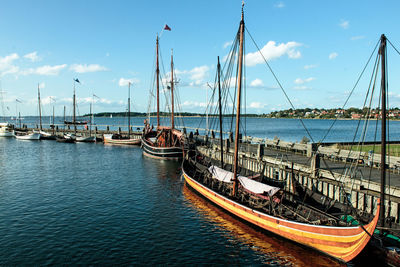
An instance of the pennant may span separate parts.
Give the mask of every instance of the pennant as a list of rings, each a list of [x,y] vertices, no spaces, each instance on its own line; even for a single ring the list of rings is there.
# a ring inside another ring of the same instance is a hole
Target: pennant
[[[9,106],[5,107],[8,109],[6,110],[10,110]]]
[[[21,103],[22,103],[20,100],[16,99],[16,102]]]
[[[165,30],[171,31],[171,29],[166,23],[164,29]]]
[[[101,98],[97,96],[98,95],[93,94],[93,97],[95,97],[99,99]]]
[[[74,81],[80,83],[80,82],[77,78],[75,79],[74,80]]]

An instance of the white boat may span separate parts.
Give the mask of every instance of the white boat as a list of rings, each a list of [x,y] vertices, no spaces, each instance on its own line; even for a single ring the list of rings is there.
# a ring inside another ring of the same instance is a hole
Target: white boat
[[[15,136],[16,138],[20,140],[40,140],[41,135],[39,134],[41,133],[34,132],[34,133],[18,135],[17,133]]]
[[[96,142],[96,136],[76,136],[75,138],[76,142]]]
[[[14,132],[13,127],[11,124],[7,123],[0,123],[0,137],[12,137],[14,136]]]

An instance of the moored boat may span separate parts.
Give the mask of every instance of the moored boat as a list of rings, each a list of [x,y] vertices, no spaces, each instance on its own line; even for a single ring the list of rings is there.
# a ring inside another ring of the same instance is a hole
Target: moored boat
[[[0,137],[14,137],[15,133],[12,125],[8,123],[0,123]]]
[[[159,106],[159,68],[159,39],[157,35],[156,44],[156,79],[157,111],[157,127],[155,131],[150,126],[149,122],[145,119],[145,127],[143,136],[141,142],[143,150],[143,154],[146,156],[158,159],[173,160],[182,160],[184,149],[184,138],[183,133],[175,128],[174,121],[174,73],[173,56],[171,53],[171,80],[170,84],[171,100],[171,127],[162,126],[160,125]]]
[[[16,138],[20,140],[40,140],[41,135],[39,135],[41,134],[36,132],[25,134],[27,133],[17,132],[16,131],[15,138]]]
[[[374,207],[375,214],[369,222],[354,226],[341,215],[330,214],[305,203],[295,195],[278,187],[271,186],[245,176],[239,165],[239,134],[242,85],[243,80],[242,73],[244,53],[244,17],[242,8],[242,15],[237,36],[238,38],[233,46],[238,48],[238,54],[232,54],[232,58],[238,60],[237,67],[237,78],[235,82],[237,86],[237,104],[236,109],[235,146],[232,169],[227,169],[228,165],[224,164],[222,155],[224,148],[221,141],[221,162],[220,167],[200,153],[196,149],[188,151],[185,155],[182,167],[183,176],[187,185],[199,194],[220,208],[254,226],[299,244],[312,248],[343,262],[347,262],[353,259],[363,250],[370,240],[378,222],[380,210],[380,202],[378,198]],[[221,121],[221,94],[219,94],[220,112],[220,123]],[[220,65],[218,61],[218,85],[220,74]],[[222,126],[220,126],[221,136],[222,141]],[[230,79],[225,75],[225,79]]]
[[[105,134],[104,133],[103,138],[105,144],[120,145],[140,145],[141,143],[141,136],[139,135],[135,138],[130,138],[123,136],[119,134]]]

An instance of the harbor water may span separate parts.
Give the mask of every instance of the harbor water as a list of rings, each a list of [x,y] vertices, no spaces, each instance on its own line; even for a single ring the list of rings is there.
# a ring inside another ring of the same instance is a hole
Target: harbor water
[[[73,144],[59,143],[52,141],[25,141],[3,137],[0,141],[0,265],[116,265],[233,265],[308,266],[338,266],[337,262],[316,252],[281,239],[271,234],[261,232],[226,214],[200,197],[186,186],[180,175],[180,165],[176,162],[161,161],[144,157],[140,147],[118,146],[107,146],[100,143],[94,144],[81,143]],[[248,130],[256,133],[267,126],[260,124]],[[289,132],[280,131],[270,135],[289,136]],[[297,136],[290,135],[294,140],[301,139],[302,133]],[[349,264],[359,266],[357,262]]]

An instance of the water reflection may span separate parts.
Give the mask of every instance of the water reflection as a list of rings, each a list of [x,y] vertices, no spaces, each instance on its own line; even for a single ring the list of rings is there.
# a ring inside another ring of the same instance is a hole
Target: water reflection
[[[196,209],[202,216],[206,220],[211,222],[217,226],[225,229],[226,238],[232,242],[239,242],[247,246],[261,256],[263,264],[285,266],[345,266],[328,257],[324,256],[319,253],[306,248],[301,247],[290,242],[258,231],[246,224],[234,218],[212,204],[194,192],[185,184],[183,188],[183,195],[186,201],[186,204]]]

